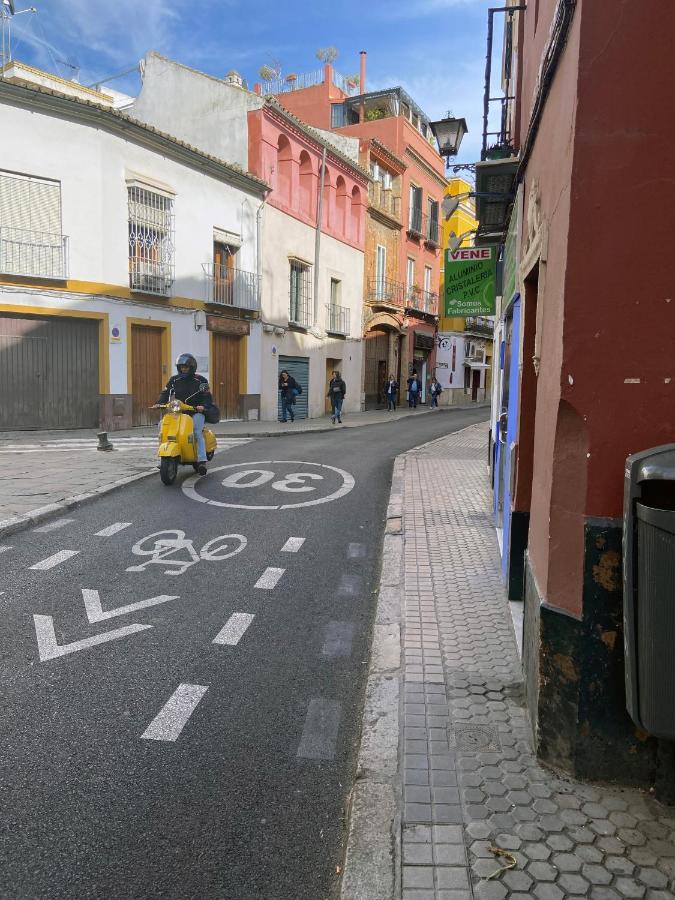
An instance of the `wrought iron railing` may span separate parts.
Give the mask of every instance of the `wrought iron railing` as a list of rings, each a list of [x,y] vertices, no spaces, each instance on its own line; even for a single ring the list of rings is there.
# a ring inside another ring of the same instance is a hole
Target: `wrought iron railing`
[[[423,235],[423,215],[420,208],[414,206],[410,208],[409,212],[408,233],[420,237]]]
[[[229,306],[236,308],[251,310],[260,310],[259,283],[259,276],[255,273],[229,268],[225,265],[217,264],[203,264],[207,288],[207,302]]]
[[[369,279],[368,288],[368,301],[374,304],[393,305],[401,308],[404,304],[405,285],[400,282],[384,278]]]
[[[158,193],[142,185],[130,184],[128,190],[129,281],[130,290],[165,296],[169,296],[174,280],[175,215],[173,197]]]
[[[0,226],[0,272],[9,275],[64,280],[68,278],[68,237],[60,234],[52,234],[4,226]]]
[[[370,206],[400,221],[401,204],[400,197],[393,196],[392,190],[383,188],[379,182],[375,182],[370,184],[369,191],[369,200]]]
[[[489,318],[483,317],[477,317],[466,317],[465,322],[465,331],[492,336],[494,331],[494,324]]]
[[[406,305],[409,309],[413,309],[426,314],[434,315],[438,315],[438,294],[435,292],[427,291],[413,286],[407,288],[407,293]]]
[[[349,308],[333,304],[326,304],[327,318],[326,331],[347,336],[350,334],[350,310]]]
[[[427,244],[433,247],[440,247],[439,234],[439,222],[437,216],[433,216],[425,215],[423,224],[424,230],[424,239]]]
[[[358,77],[348,78],[337,72],[333,68],[332,77],[334,86],[338,87],[344,93],[351,96],[352,95],[357,94],[360,88],[360,80]]]
[[[317,86],[324,83],[324,69],[319,69],[306,73],[296,74],[292,73],[285,76],[280,76],[269,79],[263,80],[263,93],[268,94],[276,94],[285,93]],[[345,78],[333,69],[332,78],[333,84],[345,93],[350,96],[358,92],[359,87],[358,79]]]

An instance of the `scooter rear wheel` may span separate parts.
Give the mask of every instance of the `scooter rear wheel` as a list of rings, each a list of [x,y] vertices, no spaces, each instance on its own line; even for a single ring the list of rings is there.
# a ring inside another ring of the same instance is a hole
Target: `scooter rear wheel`
[[[160,464],[160,478],[164,485],[172,485],[176,479],[178,467],[178,463],[176,457],[162,457]]]

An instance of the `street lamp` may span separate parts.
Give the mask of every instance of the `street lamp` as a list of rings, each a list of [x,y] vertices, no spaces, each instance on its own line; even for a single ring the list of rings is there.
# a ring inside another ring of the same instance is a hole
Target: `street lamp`
[[[456,156],[464,136],[468,131],[465,118],[454,118],[449,111],[447,115],[444,119],[429,123],[431,128],[437,141],[440,155],[444,157],[448,161],[450,157]]]

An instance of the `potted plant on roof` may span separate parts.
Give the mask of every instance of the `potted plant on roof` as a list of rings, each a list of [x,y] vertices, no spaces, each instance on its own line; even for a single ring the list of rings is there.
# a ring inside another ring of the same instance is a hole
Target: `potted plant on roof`
[[[297,74],[293,73],[289,73],[285,78],[286,83],[290,85],[291,89],[293,88],[298,78]]]
[[[360,83],[360,76],[357,74],[353,74],[345,77],[345,81],[347,86],[351,91],[359,87]]]

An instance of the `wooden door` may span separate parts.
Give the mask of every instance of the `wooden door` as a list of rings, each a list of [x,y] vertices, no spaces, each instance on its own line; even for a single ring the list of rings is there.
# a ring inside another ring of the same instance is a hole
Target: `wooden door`
[[[214,302],[233,306],[234,264],[236,249],[219,242],[214,242]]]
[[[211,389],[215,402],[220,408],[221,419],[237,419],[241,417],[240,400],[240,353],[242,337],[213,333]]]
[[[162,328],[132,324],[131,331],[132,401],[132,424],[136,426],[153,424],[159,421],[161,411],[148,409],[156,402],[170,375],[163,370],[162,347]]]
[[[480,370],[473,370],[472,375],[472,401],[477,401],[478,396],[478,392],[480,384]]]
[[[384,384],[389,373],[386,371],[389,352],[389,332],[372,331],[365,334],[365,401],[366,409],[376,408],[384,403]],[[385,375],[381,377],[383,370]]]

